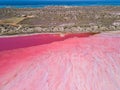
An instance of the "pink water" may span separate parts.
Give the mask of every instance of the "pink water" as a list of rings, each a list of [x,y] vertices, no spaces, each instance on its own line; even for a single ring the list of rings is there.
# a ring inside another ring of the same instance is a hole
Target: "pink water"
[[[63,37],[59,35],[61,34],[40,34],[36,35],[24,36],[20,36],[8,37],[0,38],[0,51],[7,50],[16,49],[17,48],[21,48],[33,46],[45,44],[51,43],[52,42],[64,40],[68,38],[77,37],[86,37],[92,35],[92,33],[83,33],[79,34],[67,34]]]
[[[84,37],[81,37],[81,34],[71,34],[64,36],[66,37],[61,37],[58,35],[48,35],[50,34],[44,35],[35,35],[35,37],[31,36],[19,37],[15,37],[11,38],[3,39],[3,45],[4,49],[1,48],[1,50],[5,50],[0,52],[0,90],[120,90],[120,34],[112,34],[106,33],[108,34],[103,34],[93,35],[89,37],[87,37],[83,34]],[[10,40],[8,44],[6,40]],[[9,44],[11,44],[12,41],[13,46]],[[10,49],[12,50],[7,50]]]

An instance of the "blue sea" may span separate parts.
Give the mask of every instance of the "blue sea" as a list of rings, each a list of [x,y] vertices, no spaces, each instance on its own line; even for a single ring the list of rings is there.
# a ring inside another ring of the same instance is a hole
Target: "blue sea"
[[[0,8],[40,8],[48,6],[120,6],[120,0],[116,1],[6,1],[2,0],[1,2],[0,0]]]

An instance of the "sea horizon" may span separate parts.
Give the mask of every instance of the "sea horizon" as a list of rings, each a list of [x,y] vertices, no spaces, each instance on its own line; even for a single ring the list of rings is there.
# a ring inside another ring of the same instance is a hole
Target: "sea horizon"
[[[0,1],[0,8],[40,8],[50,6],[120,6],[120,1],[16,1],[10,2]]]

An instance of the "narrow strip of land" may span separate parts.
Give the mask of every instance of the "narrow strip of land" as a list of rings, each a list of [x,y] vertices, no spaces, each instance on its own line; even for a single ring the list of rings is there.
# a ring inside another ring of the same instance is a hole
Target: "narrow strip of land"
[[[103,6],[105,7],[98,6],[94,6],[88,7],[90,6],[82,7],[76,7],[54,6],[55,7],[50,6],[52,7],[38,8],[26,8],[22,9],[14,8],[6,8],[0,9],[0,35],[15,35],[24,34],[43,33],[75,33],[88,32],[97,33],[107,31],[119,31],[120,29],[120,7],[118,6]]]

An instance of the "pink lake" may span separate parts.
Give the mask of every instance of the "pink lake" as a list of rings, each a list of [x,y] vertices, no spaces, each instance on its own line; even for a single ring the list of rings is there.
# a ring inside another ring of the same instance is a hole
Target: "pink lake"
[[[60,34],[39,34],[33,35],[21,36],[5,37],[0,38],[0,51],[9,50],[14,49],[27,47],[39,45],[46,44],[57,41],[60,41],[68,38],[77,37],[87,37],[93,34],[91,33],[82,33],[78,34],[67,34],[64,36],[60,36]]]
[[[9,37],[0,38],[0,51],[1,49],[0,56],[0,90],[120,90],[120,38],[120,34],[118,33],[103,33],[94,35],[86,33],[81,33],[83,34],[66,34],[65,36],[61,36],[58,34],[42,34],[36,35]],[[11,49],[16,49],[14,50]]]

